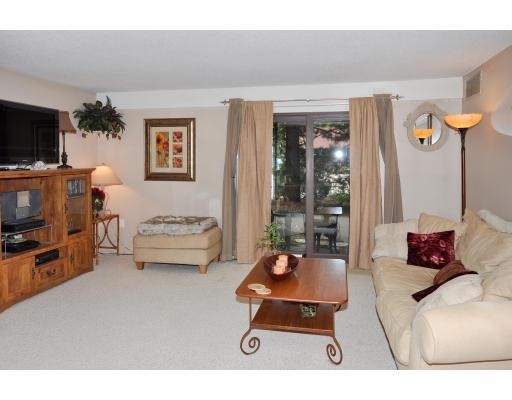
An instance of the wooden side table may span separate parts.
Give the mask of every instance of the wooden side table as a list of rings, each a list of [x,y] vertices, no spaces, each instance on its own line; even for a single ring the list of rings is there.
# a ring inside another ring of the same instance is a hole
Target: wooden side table
[[[93,242],[94,257],[96,260],[96,266],[99,262],[99,248],[108,249],[112,249],[117,251],[117,255],[119,255],[119,214],[108,214],[106,215],[98,215],[93,218]],[[116,242],[115,245],[110,237],[109,228],[112,221],[116,220]],[[100,223],[103,227],[102,235],[100,238]],[[108,244],[103,245],[106,240]]]

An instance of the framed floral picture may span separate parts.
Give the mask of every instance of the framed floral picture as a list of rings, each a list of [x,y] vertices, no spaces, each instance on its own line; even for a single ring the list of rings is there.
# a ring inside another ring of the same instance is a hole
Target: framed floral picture
[[[170,181],[195,181],[195,118],[173,118],[171,119],[145,119],[145,180]]]

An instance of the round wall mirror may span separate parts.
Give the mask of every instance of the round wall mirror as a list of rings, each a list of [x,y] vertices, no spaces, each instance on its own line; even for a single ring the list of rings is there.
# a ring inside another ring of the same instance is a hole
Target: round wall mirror
[[[429,103],[425,103],[419,107],[413,112],[409,114],[404,125],[407,129],[408,138],[411,144],[417,149],[423,151],[433,151],[438,149],[446,142],[448,134],[446,126],[443,123],[443,119],[446,113],[433,104]]]

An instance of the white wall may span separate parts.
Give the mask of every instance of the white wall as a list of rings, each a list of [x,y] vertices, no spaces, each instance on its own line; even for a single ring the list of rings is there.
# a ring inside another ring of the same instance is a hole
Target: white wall
[[[431,152],[423,152],[416,149],[411,145],[407,137],[407,129],[403,124],[409,114],[425,101],[410,101],[402,100],[394,104],[394,117],[395,135],[402,192],[404,219],[417,218],[421,212],[442,216],[455,220],[460,220],[460,138],[452,130],[448,130],[448,140],[439,150]],[[461,98],[454,99],[437,99],[428,101],[437,106],[448,114],[461,113]]]
[[[227,122],[227,107],[203,108],[190,108],[122,110],[127,127],[122,140],[112,140],[100,139],[98,143],[98,160],[110,165],[123,182],[122,186],[111,186],[105,188],[109,195],[108,206],[113,212],[119,213],[124,225],[120,231],[121,250],[125,252],[132,250],[132,239],[135,234],[138,223],[156,215],[182,215],[215,216],[221,223],[222,217],[222,188]],[[196,118],[196,182],[144,181],[144,164],[145,160],[144,139],[144,119],[157,118],[178,118],[176,117]]]
[[[77,123],[72,116],[72,111],[81,107],[83,102],[92,102],[96,100],[96,96],[94,93],[34,78],[13,72],[4,69],[0,69],[0,98],[6,100],[62,110],[63,111],[69,111],[73,125],[77,128]],[[97,140],[95,136],[89,134],[87,138],[82,138],[81,134],[66,134],[66,151],[68,155],[68,163],[74,167],[95,167],[97,160]],[[60,144],[61,148],[59,154],[62,152],[62,139]]]
[[[462,98],[462,78],[445,78],[443,79],[343,83],[337,83],[317,85],[250,87],[206,89],[121,92],[98,93],[98,98],[103,100],[107,94],[116,106],[123,109],[205,107],[218,107],[221,100],[232,98],[243,98],[247,100],[261,100],[319,98],[342,98],[370,96],[377,93],[401,94],[405,100],[419,100],[453,98]],[[329,101],[319,103],[311,103],[306,107],[302,107],[303,103],[276,103],[274,112],[318,111],[347,110],[347,102],[342,106],[328,106]]]
[[[405,218],[417,217],[422,210],[454,219],[459,219],[459,169],[456,137],[451,137],[441,150],[431,153],[425,153],[415,150],[408,141],[403,123],[408,114],[424,101],[432,101],[447,113],[460,111],[462,88],[462,78],[417,81],[383,82],[248,88],[232,88],[184,91],[118,92],[97,94],[102,101],[107,94],[125,116],[127,129],[121,141],[108,141],[101,139],[98,146],[98,161],[111,165],[123,181],[125,185],[106,188],[111,196],[109,208],[120,214],[125,226],[121,231],[121,242],[124,252],[132,248],[132,239],[138,223],[157,214],[194,215],[213,215],[221,222],[222,185],[227,119],[227,107],[218,105],[220,100],[238,96],[247,100],[304,98],[320,98],[370,96],[375,93],[398,93],[405,98],[395,102],[395,128],[399,165],[401,174]],[[197,182],[144,182],[144,118],[168,118],[172,117],[195,117],[197,124]],[[325,102],[305,104],[280,103],[275,105],[275,112],[331,111],[348,110],[348,102],[334,101],[335,105]]]
[[[512,170],[512,137],[501,134],[495,130],[492,124],[492,115],[499,106],[504,95],[512,89],[512,45],[478,67],[481,71],[481,92],[464,100],[463,109],[465,113],[484,113],[481,123],[467,132],[466,141],[467,201],[467,206],[475,211],[482,209],[487,209],[507,220],[512,220],[512,187],[510,175]]]

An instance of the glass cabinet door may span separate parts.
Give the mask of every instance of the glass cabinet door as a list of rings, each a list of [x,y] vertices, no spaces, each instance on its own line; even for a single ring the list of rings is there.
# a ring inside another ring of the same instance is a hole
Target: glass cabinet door
[[[89,204],[87,203],[86,184],[86,177],[74,177],[65,178],[66,192],[66,198],[65,205],[67,228],[68,236],[74,235],[87,230],[87,211],[89,208]]]

